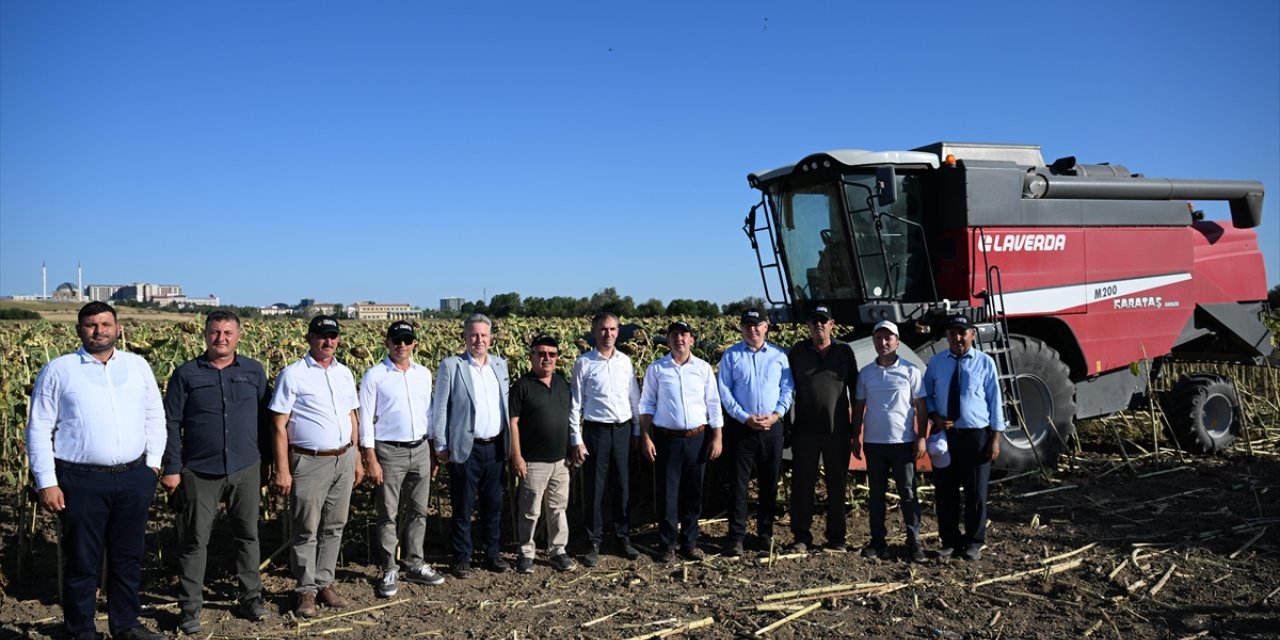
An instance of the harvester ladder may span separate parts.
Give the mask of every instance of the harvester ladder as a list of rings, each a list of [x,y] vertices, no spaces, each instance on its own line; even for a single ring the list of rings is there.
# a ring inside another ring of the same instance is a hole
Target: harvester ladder
[[[782,261],[772,225],[770,213],[764,196],[760,202],[752,207],[743,225],[743,230],[747,235],[756,254],[764,288],[766,301],[772,305],[789,304],[789,293],[786,276],[782,269]],[[777,289],[781,292],[781,297],[776,299],[770,285],[769,271],[773,271],[773,278],[776,282]],[[768,248],[761,248],[757,233],[764,232],[769,244]],[[764,216],[757,216],[758,210],[763,210]],[[758,223],[763,217],[763,224]]]
[[[1012,356],[1010,335],[1004,301],[1002,279],[999,267],[995,265],[986,267],[986,289],[982,311],[982,322],[994,326],[994,337],[982,345],[982,350],[996,361],[1006,421],[1009,425],[1022,424],[1023,420],[1017,419],[1022,407],[1016,372]]]
[[[1002,277],[999,265],[990,265],[984,228],[975,226],[971,238],[971,295],[983,298],[984,302],[981,312],[981,322],[993,326],[995,336],[981,346],[982,350],[993,357],[997,366],[1003,406],[1007,425],[1023,425],[1023,420],[1017,419],[1021,412],[1022,406],[1015,368],[1011,351],[1011,342],[1003,291]],[[980,254],[985,278],[985,291],[979,292],[972,291],[977,271],[977,262]]]

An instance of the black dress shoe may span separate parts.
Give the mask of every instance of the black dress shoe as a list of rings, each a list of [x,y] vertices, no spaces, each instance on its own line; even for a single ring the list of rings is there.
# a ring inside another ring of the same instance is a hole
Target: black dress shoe
[[[623,539],[618,542],[618,549],[621,556],[628,560],[632,560],[633,561],[639,558],[640,552],[630,543],[629,539]]]
[[[510,568],[507,562],[499,556],[493,556],[495,557],[490,557],[485,560],[485,568],[490,571],[496,573],[506,573]]]
[[[232,611],[233,615],[251,621],[260,621],[270,616],[269,612],[260,598],[254,598],[254,599],[243,601],[234,607]]]
[[[168,640],[167,636],[159,633],[153,632],[140,625],[113,635],[114,640]]]
[[[469,577],[471,572],[470,562],[466,560],[460,560],[453,564],[451,568],[451,572],[454,577],[458,579],[465,579]]]
[[[593,545],[589,548],[587,552],[578,557],[579,562],[588,568],[596,566],[600,560],[598,547]]]

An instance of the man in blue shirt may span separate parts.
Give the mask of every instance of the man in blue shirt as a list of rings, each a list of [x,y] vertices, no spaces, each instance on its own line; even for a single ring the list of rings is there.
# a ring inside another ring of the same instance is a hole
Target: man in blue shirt
[[[758,548],[767,552],[771,545],[783,445],[783,430],[779,422],[789,409],[794,396],[794,385],[786,353],[780,348],[766,341],[769,323],[758,309],[750,309],[743,313],[740,324],[743,341],[729,348],[720,361],[718,388],[726,418],[724,430],[725,450],[731,462],[730,499],[728,510],[729,535],[726,556],[740,556],[743,551],[743,540],[746,534],[746,509],[747,491],[753,467],[757,469],[759,477],[759,497],[757,517]]]
[[[924,380],[928,408],[935,430],[944,429],[952,462],[947,468],[935,471],[937,494],[937,516],[942,547],[938,556],[945,559],[957,555],[971,561],[980,560],[987,520],[986,504],[991,463],[998,455],[1005,424],[996,365],[991,357],[973,348],[977,332],[967,317],[958,315],[951,318],[946,333],[950,349],[930,358]],[[964,534],[960,530],[962,488],[964,495],[963,510]]]

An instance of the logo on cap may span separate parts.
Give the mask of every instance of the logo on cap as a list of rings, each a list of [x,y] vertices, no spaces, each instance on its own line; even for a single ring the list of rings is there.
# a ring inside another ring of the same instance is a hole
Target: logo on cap
[[[752,325],[764,322],[765,320],[760,311],[753,308],[745,311],[741,317],[741,324],[746,325]]]

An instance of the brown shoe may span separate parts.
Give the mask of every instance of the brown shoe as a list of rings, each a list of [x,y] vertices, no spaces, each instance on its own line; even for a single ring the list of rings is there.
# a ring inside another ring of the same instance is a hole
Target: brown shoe
[[[317,600],[322,604],[335,609],[341,609],[350,605],[349,601],[339,595],[331,584],[320,589],[317,595]]]
[[[295,609],[295,613],[302,618],[312,618],[318,615],[316,600],[316,594],[312,592],[299,593],[297,604]]]

